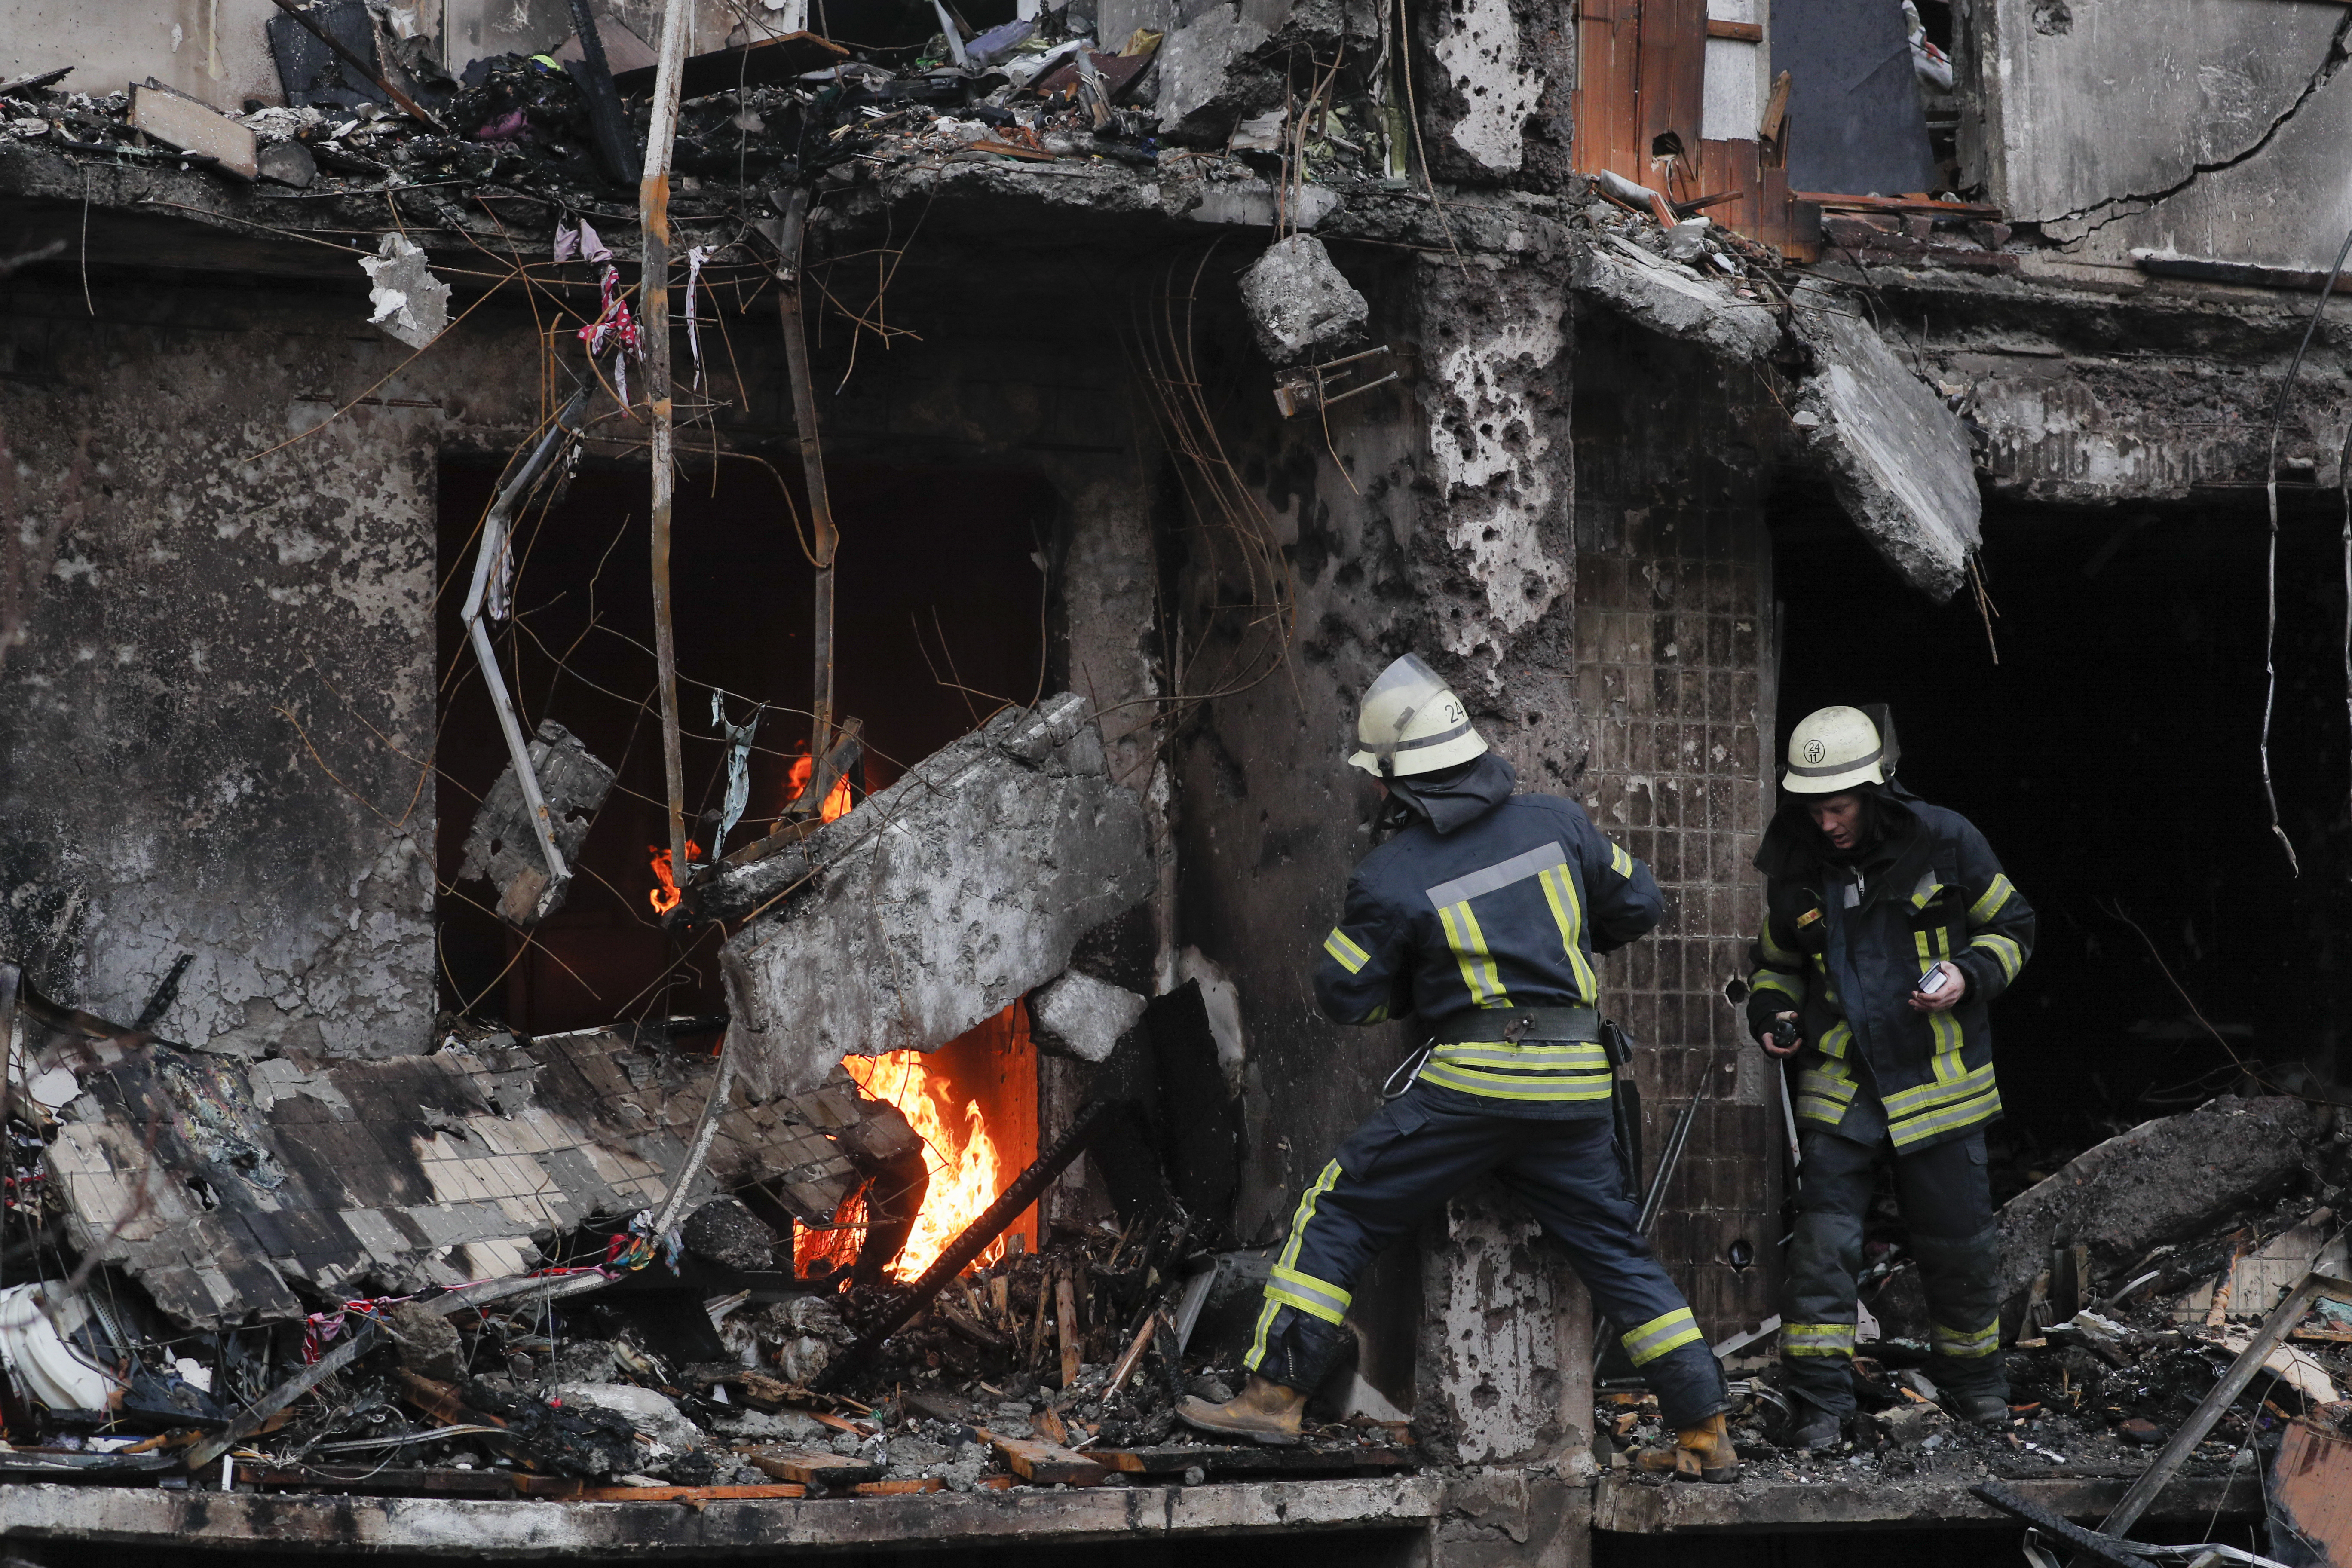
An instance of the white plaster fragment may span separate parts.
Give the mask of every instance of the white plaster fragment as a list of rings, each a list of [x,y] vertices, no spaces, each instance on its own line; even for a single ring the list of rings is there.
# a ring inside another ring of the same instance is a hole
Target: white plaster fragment
[[[1521,66],[1521,37],[1507,0],[1468,0],[1453,7],[1449,27],[1443,23],[1434,48],[1439,61],[1467,105],[1449,133],[1453,142],[1487,168],[1497,171],[1517,171],[1524,163],[1524,124],[1539,101],[1546,78],[1540,69]]]
[[[1564,343],[1558,318],[1547,309],[1511,321],[1444,355],[1436,368],[1444,396],[1437,400],[1430,443],[1442,489],[1449,503],[1447,539],[1486,593],[1488,616],[1482,622],[1456,624],[1444,633],[1444,646],[1453,654],[1467,656],[1482,644],[1519,630],[1545,614],[1569,584],[1568,567],[1544,551],[1539,533],[1554,496],[1545,459],[1549,448],[1528,384],[1555,363]]]

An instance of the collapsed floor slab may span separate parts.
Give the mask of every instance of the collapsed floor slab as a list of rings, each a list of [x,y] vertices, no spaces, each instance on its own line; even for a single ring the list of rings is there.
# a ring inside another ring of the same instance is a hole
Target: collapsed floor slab
[[[48,1158],[76,1249],[136,1277],[170,1315],[203,1329],[302,1316],[295,1283],[334,1294],[363,1275],[390,1289],[503,1276],[531,1267],[541,1244],[595,1214],[622,1215],[662,1201],[709,1093],[711,1058],[672,1048],[659,1034],[595,1030],[520,1042],[451,1044],[432,1055],[312,1066],[287,1058],[252,1063],[122,1040],[69,1041],[38,1059],[71,1062],[85,1091],[67,1106]],[[803,1095],[771,1100],[735,1085],[701,1181],[721,1188],[764,1181],[808,1220],[828,1220],[862,1175],[921,1145],[896,1108],[863,1096],[839,1069]]]
[[[743,1072],[763,1092],[791,1093],[822,1081],[845,1054],[932,1048],[961,1035],[1063,971],[1079,938],[1148,896],[1154,876],[1140,797],[1109,779],[1100,734],[1085,698],[1064,692],[1030,710],[1008,708],[978,731],[940,751],[808,841],[804,883],[730,940],[721,954],[737,1054]]]

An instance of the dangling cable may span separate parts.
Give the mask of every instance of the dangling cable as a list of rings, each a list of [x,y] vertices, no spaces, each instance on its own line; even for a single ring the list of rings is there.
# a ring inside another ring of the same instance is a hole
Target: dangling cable
[[[2276,484],[2278,444],[2291,389],[2308,346],[2352,249],[2352,231],[2348,231],[2323,286],[2316,305],[2284,380],[2274,411],[2266,465],[2266,492],[2269,534],[2266,567],[2265,692],[2261,731],[2260,756],[2262,777],[2272,830],[2286,852],[2292,874],[2299,877],[2299,865],[2292,842],[2283,828],[2272,781],[2269,747],[2275,689],[2274,643],[2277,615],[2276,570],[2279,528]],[[2347,658],[2352,658],[2352,646],[2347,648]]]

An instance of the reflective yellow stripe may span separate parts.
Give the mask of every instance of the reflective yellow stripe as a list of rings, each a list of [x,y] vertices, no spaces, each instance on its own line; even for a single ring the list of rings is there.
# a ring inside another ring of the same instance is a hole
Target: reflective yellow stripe
[[[1382,1003],[1375,1005],[1360,1021],[1366,1025],[1376,1024],[1386,1020],[1388,1014],[1388,1004]]]
[[[1473,1002],[1483,1005],[1491,998],[1507,1006],[1509,1002],[1470,905],[1466,900],[1440,908],[1438,911],[1450,950],[1455,954],[1458,965]]]
[[[1341,1322],[1351,1300],[1350,1292],[1292,1268],[1277,1265],[1273,1268],[1266,1293],[1268,1298],[1282,1300],[1322,1320],[1336,1324]]]
[[[1612,1078],[1605,1071],[1589,1074],[1496,1074],[1462,1068],[1433,1059],[1421,1072],[1421,1081],[1486,1098],[1528,1102],[1578,1102],[1605,1100],[1611,1095]]]
[[[1597,983],[1584,952],[1580,905],[1564,864],[1539,872],[1538,879],[1560,931],[1565,953],[1571,964],[1582,998],[1589,1002],[1597,998]]]
[[[1805,1068],[1799,1073],[1799,1089],[1801,1093],[1815,1095],[1849,1104],[1857,1091],[1858,1084],[1851,1079],[1843,1079],[1820,1069]]]
[[[2000,1325],[1997,1320],[1978,1331],[1967,1332],[1949,1329],[1939,1323],[1931,1325],[1931,1346],[1937,1352],[1954,1358],[1974,1358],[1993,1354],[1999,1348]]]
[[[1612,842],[1611,847],[1611,868],[1620,877],[1630,880],[1634,873],[1634,862],[1627,851]]]
[[[1889,1133],[1892,1143],[1899,1151],[1949,1131],[1961,1129],[1990,1120],[2002,1109],[1997,1089],[1989,1089],[1983,1094],[1951,1106],[1899,1121],[1889,1116]]]
[[[1891,1118],[1919,1113],[1981,1092],[1994,1086],[1994,1069],[1990,1061],[1948,1081],[1932,1082],[1882,1095],[1882,1101]]]
[[[1306,1228],[1315,1216],[1320,1197],[1333,1188],[1342,1173],[1338,1161],[1328,1162],[1316,1182],[1306,1188],[1296,1209],[1289,1236],[1273,1268],[1277,1270],[1294,1273]],[[1299,1305],[1278,1296],[1271,1278],[1255,1326],[1252,1345],[1244,1359],[1245,1369],[1255,1372],[1265,1355],[1267,1335],[1281,1305]]]
[[[2010,900],[2016,891],[2013,885],[2005,874],[1997,874],[1983,894],[1971,905],[1966,915],[1970,927],[1980,927],[1990,921]]]
[[[1326,939],[1323,949],[1350,974],[1359,973],[1370,959],[1370,953],[1336,927]]]
[[[1805,1324],[1783,1322],[1780,1331],[1782,1354],[1786,1356],[1851,1356],[1854,1344],[1855,1326],[1852,1323],[1825,1323]]]
[[[1921,886],[1916,889],[1910,900],[1915,910],[1922,909],[1940,892],[1944,885],[1932,879],[1932,875],[1923,877]]]
[[[1633,1365],[1637,1368],[1682,1346],[1701,1340],[1702,1334],[1687,1307],[1677,1309],[1641,1325],[1621,1336],[1621,1341]]]
[[[1802,1001],[1803,994],[1801,978],[1771,969],[1758,969],[1750,978],[1751,990],[1778,992],[1798,1001]]]
[[[1972,950],[1980,950],[1990,953],[2000,966],[2005,981],[2013,981],[2021,969],[2024,959],[2023,949],[2014,939],[1995,933],[1986,933],[1974,939],[1969,945]]]
[[[1606,1050],[1598,1042],[1532,1042],[1522,1044],[1496,1041],[1446,1043],[1434,1047],[1433,1059],[1471,1065],[1538,1071],[1578,1070],[1607,1070]]]
[[[1958,1023],[1950,1010],[1926,1015],[1937,1054],[1935,1070],[1938,1080],[1945,1080],[1957,1067],[1958,1055],[1964,1045]],[[1923,977],[1940,958],[1938,950],[1931,946],[1929,931],[1914,931],[1916,949]],[[1939,939],[1947,935],[1939,926],[1934,933]]]
[[[1795,1113],[1801,1120],[1818,1121],[1833,1130],[1843,1121],[1849,1106],[1843,1102],[1811,1097],[1799,1097],[1794,1103]]]
[[[1850,1025],[1841,1020],[1825,1031],[1818,1046],[1824,1056],[1836,1060],[1843,1059],[1853,1037]]]

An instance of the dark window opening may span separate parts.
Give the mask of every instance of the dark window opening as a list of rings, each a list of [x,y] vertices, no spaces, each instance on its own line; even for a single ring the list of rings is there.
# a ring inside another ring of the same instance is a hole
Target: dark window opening
[[[2271,756],[2283,824],[2302,861],[2297,878],[2271,830],[2258,761],[2263,689],[2265,524],[2261,496],[2200,506],[2072,512],[1996,502],[1987,509],[1984,557],[2000,663],[1989,657],[1985,625],[1969,594],[1933,609],[1894,578],[1824,499],[1783,503],[1775,521],[1777,591],[1785,606],[1779,733],[1813,708],[1834,702],[1893,704],[1907,786],[1977,824],[2040,914],[2037,950],[2018,984],[1994,1009],[1995,1055],[2017,1169],[2029,1173],[2125,1128],[2228,1091],[2254,1094],[2344,1081],[2341,950],[2352,912],[2347,861],[2346,692],[2340,515],[2320,502],[2285,511],[2279,566],[2278,684]]]
[[[722,1011],[714,929],[677,941],[656,920],[653,860],[668,838],[650,595],[646,479],[643,468],[583,469],[552,510],[518,522],[512,619],[493,637],[526,733],[549,718],[569,729],[619,775],[583,844],[567,901],[527,937],[496,919],[497,890],[484,880],[455,881],[478,803],[509,762],[488,697],[457,621],[477,527],[499,474],[494,464],[448,464],[442,471],[440,521],[440,661],[436,850],[441,1006],[531,1033]],[[1056,501],[1043,479],[1017,472],[845,464],[827,468],[842,540],[836,582],[836,711],[865,721],[864,787],[877,790],[1006,701],[1033,700],[1042,668],[1040,553]],[[726,787],[726,744],[712,724],[712,688],[727,692],[726,719],[737,726],[767,703],[752,747],[746,815],[726,841],[734,849],[763,835],[791,793],[790,770],[810,743],[812,572],[769,468],[728,459],[681,475],[673,525],[672,567],[688,833],[707,854]],[[794,473],[792,501],[804,523],[806,506]]]

